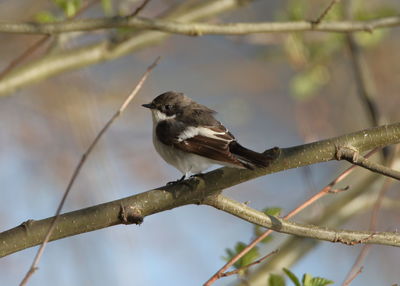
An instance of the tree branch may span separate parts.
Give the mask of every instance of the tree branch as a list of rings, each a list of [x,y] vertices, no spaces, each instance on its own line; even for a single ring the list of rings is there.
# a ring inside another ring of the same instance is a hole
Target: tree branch
[[[285,220],[291,218],[312,204],[326,195],[330,193],[334,193],[338,192],[332,188],[338,183],[344,179],[355,169],[356,165],[352,165],[317,193],[303,203],[298,206],[283,217]],[[256,238],[243,249],[233,257],[222,267],[208,280],[203,284],[206,286],[210,285],[220,278],[224,276],[225,271],[228,269],[237,261],[247,253],[260,242],[270,235],[274,231],[271,229],[266,230],[266,231]],[[378,150],[374,149],[367,154],[366,157],[370,156]]]
[[[112,60],[148,46],[156,44],[167,38],[169,34],[151,31],[136,33],[129,38],[115,43],[115,39],[108,39],[98,43],[49,55],[16,69],[0,80],[0,95],[7,95],[22,87],[55,75],[71,70],[87,66],[93,64]],[[243,1],[239,0],[212,0],[208,1],[204,1],[199,5],[183,9],[174,10],[169,12],[166,18],[171,17],[180,22],[187,22],[199,20],[242,6]]]
[[[266,215],[262,212],[253,209],[242,203],[237,202],[222,195],[216,195],[206,199],[205,204],[206,204],[255,224],[283,233],[292,234],[300,236],[333,242],[339,242],[347,245],[364,244],[379,244],[395,246],[400,246],[400,234],[393,232],[381,232],[359,231],[341,230],[331,229],[324,227],[319,227],[312,225],[307,225],[299,224],[274,216]]]
[[[367,175],[348,191],[328,204],[324,206],[324,211],[319,215],[308,216],[308,223],[327,226],[334,228],[338,227],[349,220],[369,210],[374,203],[372,191],[382,176],[370,172],[365,174]],[[303,237],[293,236],[289,236],[287,240],[279,246],[279,254],[270,258],[267,263],[263,264],[254,271],[247,277],[247,281],[252,285],[258,285],[268,281],[268,273],[274,273],[282,271],[283,267],[289,268],[304,257],[322,241],[307,239]],[[236,283],[237,286],[242,284]]]
[[[337,152],[337,157],[339,161],[343,159],[353,164],[360,166],[369,170],[395,179],[400,180],[400,172],[392,169],[381,164],[373,162],[364,157],[365,156],[360,155],[358,151],[352,148],[344,147],[340,147]]]
[[[293,168],[336,159],[336,146],[352,145],[361,152],[375,148],[398,143],[400,142],[400,122],[360,131],[321,141],[293,147],[281,149],[279,157],[266,168],[261,168],[254,171],[224,167],[207,173],[201,178],[187,180],[182,183],[158,188],[136,195],[61,215],[50,241],[119,224],[123,224],[140,222],[144,217],[180,206],[201,202],[204,197],[218,193],[222,190],[260,176]],[[48,218],[37,221],[30,220],[10,230],[0,233],[0,257],[41,243],[44,236],[53,218]],[[297,229],[301,234],[306,235],[304,226],[293,224],[292,229]],[[374,236],[369,241],[379,241],[382,235]],[[394,242],[390,240],[380,242],[389,244],[400,243],[400,240]]]
[[[398,26],[400,25],[400,16],[380,18],[379,19],[360,21],[342,21],[322,22],[318,23],[307,21],[283,22],[236,23],[220,24],[196,23],[182,23],[178,21],[156,19],[152,19],[141,17],[125,17],[119,16],[118,17],[91,19],[71,20],[49,23],[33,23],[29,22],[21,23],[0,23],[0,32],[7,33],[34,34],[55,34],[69,32],[99,30],[121,28],[133,28],[145,30],[155,30],[169,33],[196,36],[208,34],[219,35],[239,35],[257,33],[296,32],[311,31],[334,32],[371,32],[375,29]]]

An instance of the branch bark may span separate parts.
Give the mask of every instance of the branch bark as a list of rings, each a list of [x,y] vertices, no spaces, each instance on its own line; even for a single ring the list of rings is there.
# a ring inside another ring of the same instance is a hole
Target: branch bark
[[[61,215],[50,241],[119,224],[126,224],[140,222],[144,217],[180,206],[201,203],[204,197],[218,193],[222,190],[260,176],[293,168],[336,159],[336,146],[351,146],[360,152],[400,142],[400,122],[360,131],[321,141],[289,148],[281,149],[280,155],[268,168],[258,169],[254,171],[230,168],[221,168],[205,174],[203,178],[199,178],[188,180],[182,183],[158,188],[136,195]],[[28,221],[10,230],[0,233],[0,257],[4,256],[41,243],[53,218],[48,218],[37,221]],[[390,240],[397,237],[390,233],[390,238],[386,242],[391,245],[400,243],[400,236],[398,241]]]
[[[180,34],[192,36],[198,36],[207,34],[220,35],[239,35],[256,33],[297,32],[311,31],[334,32],[371,32],[375,29],[400,26],[400,16],[394,17],[388,17],[371,20],[361,21],[337,21],[316,23],[311,21],[277,22],[241,23],[216,24],[200,23],[184,23],[177,21],[157,19],[152,19],[141,17],[121,17],[104,18],[54,22],[52,23],[0,23],[0,32],[7,33],[32,34],[54,34],[81,31],[88,31],[121,28],[134,28],[144,30],[153,30],[176,34]]]
[[[393,232],[381,232],[359,231],[341,230],[331,229],[324,227],[319,227],[312,225],[297,224],[287,220],[278,217],[265,215],[264,213],[251,208],[246,205],[233,200],[221,195],[217,195],[215,196],[211,196],[205,200],[205,205],[206,204],[260,226],[268,228],[281,233],[294,234],[299,236],[334,242],[339,242],[347,245],[364,244],[379,244],[396,246],[400,247],[400,234]]]
[[[338,160],[346,160],[351,163],[359,166],[369,170],[389,177],[400,181],[400,172],[391,168],[378,163],[373,162],[361,155],[356,151],[350,148],[343,147],[345,148],[339,148],[337,154]]]

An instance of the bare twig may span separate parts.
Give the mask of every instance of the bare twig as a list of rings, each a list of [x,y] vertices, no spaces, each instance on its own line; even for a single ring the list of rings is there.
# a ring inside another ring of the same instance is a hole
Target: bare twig
[[[40,38],[40,39],[36,41],[25,50],[22,54],[15,58],[1,71],[0,76],[0,80],[4,78],[5,74],[6,75],[17,66],[25,60],[31,55],[40,47],[50,39],[51,35],[45,35]]]
[[[141,5],[140,5],[128,16],[130,17],[134,17],[138,15],[147,5],[151,0],[144,0]]]
[[[382,232],[360,231],[337,229],[297,223],[278,217],[264,214],[264,213],[256,210],[242,203],[238,202],[219,194],[212,197],[206,198],[204,203],[242,219],[255,224],[281,233],[292,234],[331,242],[336,243],[340,243],[351,246],[359,244],[382,244],[394,246],[400,246],[400,234],[393,232]]]
[[[388,167],[382,165],[378,163],[373,162],[364,157],[365,156],[360,155],[358,151],[352,148],[344,147],[339,147],[337,151],[337,159],[340,160],[344,159],[351,163],[362,167],[374,172],[390,177],[395,179],[400,180],[400,172],[392,169]]]
[[[337,191],[333,189],[334,186],[348,176],[354,169],[357,165],[354,165],[349,168],[342,172],[342,173],[316,194],[284,216],[283,219],[289,219],[291,218],[310,205],[327,194],[332,193],[336,193]],[[224,277],[223,273],[237,261],[242,257],[254,247],[261,241],[274,232],[270,228],[261,235],[255,239],[240,252],[236,255],[229,261],[203,285],[208,286],[215,282],[218,278]],[[369,157],[377,151],[377,149],[374,149],[367,154],[366,157]]]
[[[358,269],[359,270],[350,276],[352,277],[349,277],[349,279],[345,281],[345,283],[341,286],[347,286],[351,284],[351,283],[358,275],[362,273],[363,269],[363,267],[361,267]]]
[[[257,260],[249,264],[232,271],[222,273],[221,277],[225,277],[237,274],[248,269],[249,267],[253,266],[262,262],[273,255],[279,252],[279,249],[278,249],[271,252]]]
[[[77,166],[74,171],[66,189],[64,193],[61,201],[57,209],[56,213],[54,217],[43,241],[37,253],[29,270],[22,281],[20,285],[26,285],[29,279],[34,273],[37,269],[37,267],[46,245],[50,238],[55,228],[58,219],[67,197],[76,179],[79,174],[82,167],[93,149],[102,136],[108,129],[115,120],[119,117],[129,104],[139,91],[153,68],[158,64],[159,58],[157,58],[149,67],[131,93],[123,103],[118,110],[105,125],[100,131],[88,148],[82,156]]]
[[[193,36],[198,36],[207,34],[220,35],[240,35],[258,33],[278,33],[299,32],[312,31],[335,32],[371,32],[376,29],[400,26],[400,16],[388,17],[371,20],[359,21],[340,21],[322,22],[316,25],[307,21],[281,22],[236,23],[220,24],[198,23],[184,23],[176,21],[126,16],[128,17],[115,17],[109,18],[87,19],[49,23],[31,23],[27,22],[19,23],[0,23],[0,32],[7,33],[32,34],[54,34],[81,31],[87,31],[122,28],[135,28],[145,30],[155,30],[169,33]]]
[[[329,4],[319,16],[318,18],[310,22],[314,25],[317,25],[321,23],[321,22],[326,16],[333,7],[333,6],[341,1],[342,0],[331,0],[331,2]]]

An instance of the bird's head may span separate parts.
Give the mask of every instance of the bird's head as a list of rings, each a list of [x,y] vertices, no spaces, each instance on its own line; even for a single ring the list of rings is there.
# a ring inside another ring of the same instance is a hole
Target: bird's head
[[[152,111],[153,119],[156,122],[176,118],[174,117],[178,116],[183,113],[183,111],[191,105],[195,103],[189,98],[182,93],[170,91],[162,94],[158,96],[151,102],[147,104],[143,104],[142,106],[148,108]]]

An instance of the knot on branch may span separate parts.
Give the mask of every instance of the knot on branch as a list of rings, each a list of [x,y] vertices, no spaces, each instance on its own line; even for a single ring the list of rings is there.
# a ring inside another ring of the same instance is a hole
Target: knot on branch
[[[265,150],[263,153],[266,157],[272,161],[277,159],[281,154],[281,150],[280,148],[275,146],[276,147],[274,147],[270,149]]]
[[[144,219],[142,215],[140,210],[136,207],[132,206],[126,206],[126,207],[121,205],[119,217],[121,221],[121,223],[128,225],[129,224],[135,224],[140,225],[143,221]]]
[[[359,160],[359,151],[356,149],[352,147],[337,147],[337,148],[335,156],[337,160],[344,160],[342,159],[349,161],[353,163],[357,163]]]

